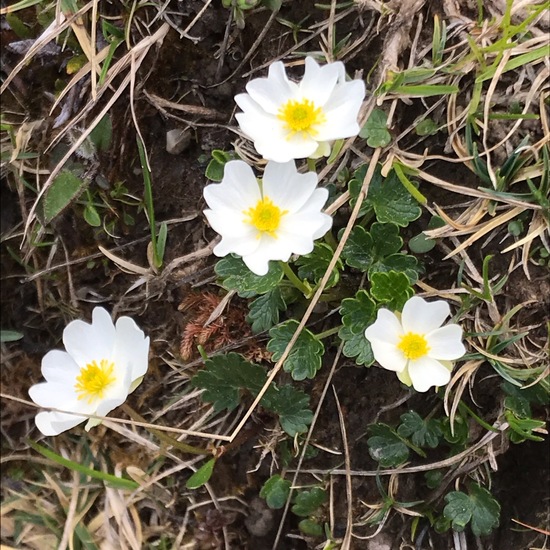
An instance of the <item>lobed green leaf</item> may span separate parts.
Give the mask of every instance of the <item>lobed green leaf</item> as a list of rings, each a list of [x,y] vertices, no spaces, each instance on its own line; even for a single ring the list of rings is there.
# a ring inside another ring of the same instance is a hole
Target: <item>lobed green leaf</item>
[[[268,273],[263,276],[259,276],[249,270],[241,258],[232,255],[228,255],[217,262],[215,269],[216,274],[223,279],[223,286],[228,290],[236,290],[241,297],[250,297],[251,295],[264,294],[276,287],[283,277],[283,271],[279,264],[275,262],[270,262]]]
[[[308,378],[313,378],[322,365],[322,358],[324,351],[324,345],[313,333],[305,327],[301,332],[290,353],[283,365],[285,371],[290,373],[293,379],[299,381]],[[289,320],[284,323],[271,329],[269,334],[272,339],[268,342],[267,349],[273,353],[273,360],[278,361],[296,331],[299,324],[296,320]]]

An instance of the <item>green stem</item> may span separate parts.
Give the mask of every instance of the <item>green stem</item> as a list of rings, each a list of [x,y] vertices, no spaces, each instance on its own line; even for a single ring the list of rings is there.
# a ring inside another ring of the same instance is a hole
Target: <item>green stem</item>
[[[290,267],[287,262],[279,261],[279,264],[283,270],[286,277],[299,291],[303,293],[306,298],[309,298],[311,293],[311,288],[300,279],[293,271]]]
[[[316,161],[315,159],[307,158],[307,164],[309,171],[311,171],[315,172],[316,170]]]
[[[461,401],[459,404],[459,408],[462,414],[466,413],[476,420],[476,422],[489,431],[497,433],[500,431],[489,424],[482,419],[469,408],[466,404]]]
[[[321,339],[323,339],[339,332],[340,328],[342,328],[342,324],[338,326],[334,327],[318,334],[317,333],[316,338]]]

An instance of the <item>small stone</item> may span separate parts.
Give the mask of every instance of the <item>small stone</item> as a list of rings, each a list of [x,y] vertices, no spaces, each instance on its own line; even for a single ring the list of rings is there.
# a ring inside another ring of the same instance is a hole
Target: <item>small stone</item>
[[[268,508],[264,500],[259,498],[254,498],[250,504],[250,514],[245,520],[245,525],[250,534],[257,537],[264,537],[270,532],[274,525],[274,511]]]
[[[181,153],[190,145],[191,139],[191,135],[188,129],[174,129],[166,132],[166,150],[169,154],[176,155]]]

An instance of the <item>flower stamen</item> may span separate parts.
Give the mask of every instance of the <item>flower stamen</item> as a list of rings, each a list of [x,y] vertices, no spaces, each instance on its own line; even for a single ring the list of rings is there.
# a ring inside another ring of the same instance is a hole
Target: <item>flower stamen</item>
[[[284,127],[289,133],[287,139],[298,133],[303,133],[313,138],[318,132],[316,126],[326,121],[326,118],[321,107],[316,107],[313,102],[307,99],[300,100],[302,101],[291,100],[287,101],[279,110],[277,117],[284,122]]]
[[[424,335],[409,332],[402,336],[398,345],[397,346],[409,360],[416,360],[428,354],[430,348]]]
[[[275,239],[277,237],[276,232],[280,225],[282,217],[289,211],[285,210],[281,210],[269,197],[265,197],[257,202],[256,205],[243,212],[246,217],[245,222],[250,224],[256,228],[259,232],[257,236],[259,238],[261,234],[266,233]]]
[[[95,360],[83,367],[76,379],[75,389],[79,400],[83,399],[87,399],[88,403],[92,403],[95,399],[103,399],[106,389],[115,382],[116,378],[114,374],[114,363],[102,358],[98,365]]]

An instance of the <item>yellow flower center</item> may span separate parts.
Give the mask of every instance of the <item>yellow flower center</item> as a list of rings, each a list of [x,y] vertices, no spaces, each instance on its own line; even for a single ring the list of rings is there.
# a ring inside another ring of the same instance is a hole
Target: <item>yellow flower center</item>
[[[403,335],[397,347],[401,350],[408,359],[415,360],[427,355],[430,349],[428,345],[427,341],[423,335],[409,332],[407,334]]]
[[[105,359],[101,359],[98,366],[97,361],[93,361],[81,369],[79,374],[76,379],[77,383],[75,387],[79,400],[83,399],[87,399],[89,404],[95,400],[103,398],[105,391],[116,379],[113,373],[115,364]]]
[[[256,205],[243,212],[247,218],[245,221],[255,227],[259,231],[258,238],[261,233],[268,233],[271,237],[276,237],[276,232],[280,225],[282,217],[289,211],[284,211],[274,204],[272,200],[268,197],[259,200]]]
[[[303,132],[311,137],[315,136],[318,132],[314,127],[326,121],[326,119],[321,108],[317,108],[313,102],[307,99],[304,99],[300,101],[290,100],[281,107],[277,116],[281,120],[285,123],[285,129],[289,131],[289,138],[298,132]]]

